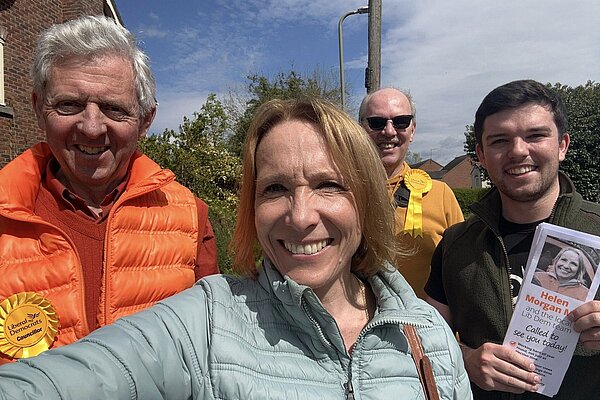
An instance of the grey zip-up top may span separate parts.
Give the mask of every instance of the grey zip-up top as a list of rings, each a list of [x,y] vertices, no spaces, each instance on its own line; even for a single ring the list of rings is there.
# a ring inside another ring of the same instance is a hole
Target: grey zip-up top
[[[430,357],[441,399],[471,399],[469,383],[457,343],[447,325],[434,309],[416,297],[404,279],[393,267],[368,279],[377,299],[378,306],[375,316],[358,337],[352,359],[347,353],[337,325],[310,288],[283,277],[267,262],[257,281],[223,276],[211,276],[202,280],[194,287],[163,301],[156,306],[98,330],[75,344],[44,353],[40,356],[0,368],[0,399],[313,399],[424,399],[423,393],[401,324],[415,325],[426,354]]]

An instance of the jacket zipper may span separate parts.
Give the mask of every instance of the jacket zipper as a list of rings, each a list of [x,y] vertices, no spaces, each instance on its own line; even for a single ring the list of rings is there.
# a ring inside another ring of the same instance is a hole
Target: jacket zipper
[[[503,252],[506,265],[506,267],[508,275],[508,282],[510,297],[510,302],[512,310],[514,311],[515,306],[514,301],[515,296],[514,292],[513,287],[510,281],[510,277],[512,273],[512,268],[509,259],[507,251],[503,241],[500,236],[496,235],[496,237],[500,243]]]
[[[304,297],[301,302],[302,308],[305,313],[305,314],[314,326],[316,326],[318,334],[320,339],[329,346],[333,346],[333,345],[324,334],[320,325],[312,315],[309,310],[305,300],[304,301]]]
[[[354,394],[354,390],[353,388],[351,374],[350,374],[347,382],[345,385],[346,390],[345,391],[346,396],[346,400],[353,400],[355,399]]]
[[[301,302],[301,306],[305,314],[310,321],[316,328],[319,337],[328,347],[333,347],[333,345],[325,335],[322,330],[320,325],[312,315],[308,307],[304,298],[302,298]],[[346,400],[355,400],[354,391],[352,383],[352,376],[351,369],[352,361],[351,357],[348,366],[348,378],[347,382],[343,385],[345,388]]]
[[[385,319],[380,319],[374,322],[373,321],[369,322],[361,332],[357,338],[355,343],[358,343],[366,333],[366,332],[374,327],[389,323],[393,324],[398,323],[403,325],[405,324],[423,328],[428,326],[428,324],[420,324],[412,322],[402,322],[384,318]],[[351,370],[352,362],[351,358],[348,367],[348,379],[344,386],[345,388],[346,400],[355,400],[354,391],[352,381],[352,368]],[[355,349],[359,346],[355,345]]]
[[[505,261],[507,268],[509,284],[510,300],[512,310],[514,311],[515,306],[514,302],[515,294],[512,286],[510,282],[510,277],[512,273],[512,269],[506,248],[502,239],[499,234],[494,233],[501,246],[504,255]],[[549,223],[553,220],[555,213],[558,201],[558,199],[554,205],[551,212],[550,216],[548,218]],[[488,227],[494,232],[494,231],[488,223]]]
[[[359,334],[355,342],[355,351],[358,346],[357,345],[367,332],[373,328],[387,323],[392,324],[405,324],[423,328],[431,325],[432,324],[421,323],[417,323],[413,321],[403,321],[399,319],[383,318],[370,321]],[[316,328],[320,339],[329,346],[333,346],[333,345],[324,334],[320,325],[312,315],[308,307],[304,298],[302,298],[301,305],[304,312],[307,317]],[[346,400],[355,400],[354,389],[352,381],[352,358],[351,356],[348,365],[348,379],[344,385],[345,390]]]

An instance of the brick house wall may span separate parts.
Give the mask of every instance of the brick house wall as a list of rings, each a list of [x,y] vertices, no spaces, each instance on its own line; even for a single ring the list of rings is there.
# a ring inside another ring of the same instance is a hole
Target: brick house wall
[[[416,168],[418,168],[425,171],[439,171],[442,169],[442,165],[431,159],[427,159],[418,163],[412,164],[411,163],[411,167]]]
[[[463,160],[445,173],[441,179],[445,183],[452,188],[471,188],[473,183],[472,178],[472,171],[474,167],[468,157],[465,157]]]
[[[44,139],[44,135],[37,125],[36,119],[31,106],[32,83],[29,73],[32,62],[32,56],[39,33],[53,24],[59,23],[85,15],[107,15],[121,21],[113,1],[101,0],[0,0],[0,27],[4,32],[4,89],[5,105],[0,105],[0,168],[32,145]]]

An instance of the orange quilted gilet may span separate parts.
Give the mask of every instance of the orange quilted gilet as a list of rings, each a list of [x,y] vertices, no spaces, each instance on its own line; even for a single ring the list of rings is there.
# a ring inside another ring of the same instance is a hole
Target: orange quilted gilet
[[[195,198],[189,190],[175,182],[172,172],[162,169],[146,156],[136,153],[132,162],[130,178],[126,189],[110,211],[106,230],[102,288],[98,319],[101,325],[112,323],[118,318],[143,309],[160,300],[192,286],[194,282],[194,269],[199,229]],[[0,170],[0,301],[16,293],[34,291],[48,299],[54,306],[59,317],[60,327],[54,347],[70,343],[88,334],[89,330],[85,317],[82,270],[77,252],[69,238],[60,230],[32,213],[41,180],[41,174],[51,156],[48,146],[43,143],[31,148]],[[0,355],[0,364],[10,361]]]

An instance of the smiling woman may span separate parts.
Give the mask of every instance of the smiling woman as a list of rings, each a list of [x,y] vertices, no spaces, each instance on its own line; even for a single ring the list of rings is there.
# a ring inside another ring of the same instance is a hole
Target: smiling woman
[[[316,125],[294,120],[278,123],[264,136],[257,148],[256,167],[257,172],[255,195],[255,223],[258,239],[266,256],[272,261],[282,275],[286,275],[298,282],[310,286],[320,298],[343,280],[346,273],[347,284],[351,284],[350,273],[351,258],[361,242],[361,231],[353,196],[329,155]],[[291,135],[298,135],[297,140],[289,140]]]
[[[224,399],[257,398],[382,399],[386,398],[471,399],[470,385],[455,338],[438,312],[417,297],[399,272],[386,261],[394,257],[393,212],[386,190],[384,169],[368,136],[353,119],[330,104],[317,100],[273,100],[258,108],[246,138],[243,166],[243,180],[233,245],[236,269],[246,277],[211,276],[200,281],[196,286],[141,313],[120,320],[73,345],[46,352],[44,356],[0,369],[0,393],[8,393],[9,398],[109,398]]]
[[[579,248],[566,246],[554,257],[552,264],[549,266],[547,271],[541,271],[534,274],[533,282],[538,285],[546,289],[583,301],[587,297],[588,289],[584,278],[585,272],[585,264],[586,256]]]
[[[386,176],[382,166],[373,156],[374,150],[367,137],[354,122],[350,123],[347,116],[328,104],[319,102],[290,103],[273,102],[259,110],[248,132],[245,150],[244,179],[236,230],[233,243],[237,254],[236,265],[241,269],[254,274],[256,270],[250,240],[259,242],[265,256],[273,264],[280,274],[311,288],[339,325],[346,350],[351,351],[357,337],[375,308],[375,295],[353,274],[368,276],[381,269],[394,254],[393,227],[393,212],[382,180]],[[256,231],[245,232],[254,225]],[[367,195],[371,204],[367,208]]]
[[[385,173],[372,145],[362,128],[342,112],[326,102],[298,102],[293,104],[281,101],[274,101],[258,110],[247,134],[244,152],[242,188],[233,243],[235,251],[235,263],[238,269],[252,275],[256,273],[255,263],[257,259],[253,251],[257,238],[255,226],[255,207],[260,205],[260,195],[257,187],[259,183],[257,169],[261,158],[279,173],[294,174],[294,161],[297,169],[307,163],[305,173],[329,187],[329,191],[333,193],[333,185],[345,192],[345,196],[351,196],[362,234],[360,248],[351,254],[352,268],[367,275],[379,270],[380,266],[396,252],[393,236],[393,211],[385,187],[378,183],[385,182]],[[266,136],[280,137],[269,139],[267,146],[273,146],[260,154],[261,145]],[[283,158],[281,165],[286,168],[279,170],[274,164],[273,156]]]

